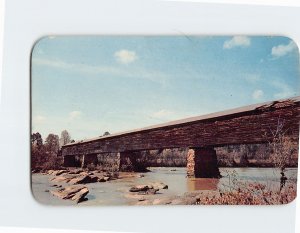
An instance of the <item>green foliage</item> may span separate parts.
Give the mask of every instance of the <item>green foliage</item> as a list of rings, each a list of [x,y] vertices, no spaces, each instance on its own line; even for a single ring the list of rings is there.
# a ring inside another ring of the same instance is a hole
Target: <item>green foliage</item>
[[[62,163],[62,158],[58,157],[59,147],[59,138],[58,136],[53,134],[49,134],[45,141],[44,145],[43,142],[41,135],[37,132],[38,133],[33,133],[31,136],[31,169],[37,171],[42,171],[50,169],[57,169],[61,167]]]
[[[49,134],[46,139],[45,142],[45,147],[47,152],[54,155],[58,155],[57,154],[59,150],[59,136],[54,134]]]
[[[111,134],[107,131],[103,134],[103,136],[107,136]]]
[[[33,144],[38,147],[39,147],[43,145],[43,142],[41,134],[37,132],[38,133],[33,133],[31,136],[31,144]]]

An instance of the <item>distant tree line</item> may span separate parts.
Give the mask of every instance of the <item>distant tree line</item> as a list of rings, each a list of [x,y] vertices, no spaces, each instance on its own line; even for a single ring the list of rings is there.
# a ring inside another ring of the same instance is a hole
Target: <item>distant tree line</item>
[[[60,151],[62,146],[75,141],[71,139],[71,137],[67,130],[62,130],[60,139],[59,136],[51,133],[46,138],[44,142],[41,135],[39,132],[31,133],[31,166],[32,170],[38,171],[50,169],[59,169],[62,165],[62,157],[58,155],[60,155]]]
[[[71,138],[71,136],[67,130],[62,130],[60,137],[57,135],[51,133],[46,137],[45,142],[39,132],[33,133],[31,135],[31,169],[37,172],[52,169],[58,169],[62,167],[63,159],[61,155],[61,147],[69,143],[73,143],[76,141]],[[107,136],[111,134],[107,131],[103,133],[103,136]]]
[[[224,167],[275,167],[279,168],[283,170],[287,167],[298,167],[298,160],[297,143],[293,144],[288,137],[281,137],[275,140],[270,143],[260,144],[252,144],[232,145],[220,147],[215,148],[217,153],[219,166]]]

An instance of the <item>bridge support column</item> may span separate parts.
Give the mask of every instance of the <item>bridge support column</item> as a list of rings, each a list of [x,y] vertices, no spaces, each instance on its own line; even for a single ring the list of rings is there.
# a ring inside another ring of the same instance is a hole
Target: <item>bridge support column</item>
[[[144,172],[148,171],[147,168],[146,160],[144,154],[141,153],[143,152],[135,151],[126,151],[124,152],[120,152],[120,164],[119,171],[134,172]]]
[[[187,176],[189,177],[204,178],[220,178],[220,174],[219,169],[217,164],[217,160],[216,151],[212,148],[194,148],[188,150],[187,159]]]

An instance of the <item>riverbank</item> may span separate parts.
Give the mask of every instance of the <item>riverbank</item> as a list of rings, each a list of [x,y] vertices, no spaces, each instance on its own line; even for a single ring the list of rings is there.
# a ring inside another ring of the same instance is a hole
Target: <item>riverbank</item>
[[[89,171],[80,171],[87,172],[80,175],[80,179],[76,178],[79,173],[75,176],[69,176],[66,171],[60,174],[55,171],[48,173],[36,173],[32,175],[32,192],[36,200],[42,204],[53,205],[141,205],[187,204],[238,204],[237,202],[244,204],[275,204],[286,203],[294,199],[296,192],[296,185],[297,169],[291,168],[287,169],[286,175],[288,179],[283,191],[279,193],[280,187],[280,175],[279,170],[268,168],[220,168],[222,179],[186,178],[186,168],[157,168],[150,168],[151,172],[145,173],[121,173],[109,174],[101,172]],[[71,185],[81,185],[87,188],[88,192],[84,198],[79,204],[70,200],[64,200],[52,194]],[[94,176],[100,178],[109,177],[105,182],[97,180],[97,182],[92,182],[83,179],[84,175],[89,175],[95,180]],[[130,192],[130,189],[135,186],[148,186],[149,192],[146,192],[147,188],[140,192]],[[168,186],[168,189],[153,187],[155,183],[162,183]],[[66,182],[63,177],[64,173],[70,181]],[[153,193],[154,188],[158,190]],[[152,184],[153,190],[151,191]]]

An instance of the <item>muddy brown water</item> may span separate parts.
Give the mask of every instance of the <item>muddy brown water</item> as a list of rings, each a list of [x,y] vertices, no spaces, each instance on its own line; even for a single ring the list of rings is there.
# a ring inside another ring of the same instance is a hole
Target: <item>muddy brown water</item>
[[[154,168],[150,168],[151,172],[143,173],[144,177],[133,177],[110,181],[103,183],[96,183],[86,184],[90,191],[88,195],[86,196],[88,200],[77,204],[81,206],[108,205],[135,205],[140,197],[134,196],[128,191],[133,185],[142,184],[147,184],[155,182],[162,182],[168,185],[168,189],[159,190],[158,194],[145,196],[145,198],[150,200],[175,196],[180,196],[187,192],[190,192],[198,190],[212,190],[214,191],[228,188],[232,186],[232,182],[236,181],[247,182],[256,182],[264,184],[271,189],[278,189],[280,185],[280,172],[278,169],[270,168],[220,168],[222,178],[218,179],[194,178],[186,178],[186,168],[158,167]],[[32,193],[34,197],[39,203],[49,205],[78,205],[73,202],[68,200],[62,200],[53,196],[46,190],[53,190],[58,189],[50,186],[54,184],[49,181],[49,175],[33,174],[32,177]],[[290,168],[286,170],[286,175],[288,179],[287,183],[295,183],[297,176],[297,168]],[[64,186],[67,184],[61,183],[57,184]]]

